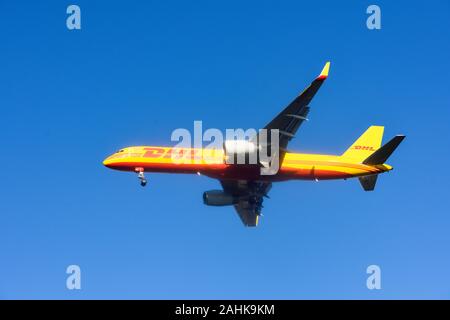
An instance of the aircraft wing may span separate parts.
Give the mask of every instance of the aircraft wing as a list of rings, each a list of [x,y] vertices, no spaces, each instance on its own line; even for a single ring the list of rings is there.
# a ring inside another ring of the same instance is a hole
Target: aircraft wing
[[[288,143],[295,135],[301,124],[306,120],[310,109],[309,104],[327,77],[329,72],[330,62],[327,62],[324,67],[320,75],[297,97],[280,113],[269,123],[263,128],[268,129],[268,136],[270,136],[269,129],[279,129],[279,147],[280,163],[282,162]]]
[[[257,226],[259,217],[262,209],[263,197],[266,197],[272,185],[270,182],[258,182],[243,180],[222,180],[220,181],[225,192],[238,198],[239,200],[234,206],[238,214],[245,226],[253,227]]]

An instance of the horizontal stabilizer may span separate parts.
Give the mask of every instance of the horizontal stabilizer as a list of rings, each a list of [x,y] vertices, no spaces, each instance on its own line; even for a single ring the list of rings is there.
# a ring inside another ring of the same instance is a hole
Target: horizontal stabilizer
[[[368,176],[364,176],[359,178],[359,180],[362,186],[365,191],[373,191],[375,188],[376,183],[378,175],[372,175]]]
[[[370,155],[367,159],[363,161],[363,164],[370,165],[375,165],[384,164],[386,161],[388,159],[405,137],[404,135],[397,135],[387,143]]]

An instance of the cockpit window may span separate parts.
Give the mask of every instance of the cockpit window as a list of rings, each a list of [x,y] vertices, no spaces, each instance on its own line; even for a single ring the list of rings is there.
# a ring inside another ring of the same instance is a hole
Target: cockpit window
[[[119,153],[124,152],[124,149],[122,149],[117,152]]]

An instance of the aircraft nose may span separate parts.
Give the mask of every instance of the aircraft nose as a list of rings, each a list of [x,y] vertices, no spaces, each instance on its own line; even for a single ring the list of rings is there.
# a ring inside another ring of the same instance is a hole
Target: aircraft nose
[[[112,161],[111,157],[113,156],[108,156],[110,157],[105,158],[102,163],[104,163],[102,164],[106,167],[109,167],[111,165]]]

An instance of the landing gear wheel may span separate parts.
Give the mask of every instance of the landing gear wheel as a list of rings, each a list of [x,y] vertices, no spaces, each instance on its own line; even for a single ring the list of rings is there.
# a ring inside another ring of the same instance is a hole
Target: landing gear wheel
[[[140,185],[143,187],[145,187],[147,183],[147,179],[146,181],[144,173],[144,168],[138,167],[139,168],[135,168],[135,172],[138,174],[138,178],[140,181]]]

